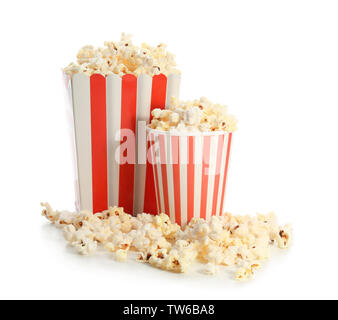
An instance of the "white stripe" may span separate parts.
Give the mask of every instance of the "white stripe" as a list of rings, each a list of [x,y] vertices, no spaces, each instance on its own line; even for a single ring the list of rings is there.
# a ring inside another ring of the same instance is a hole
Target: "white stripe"
[[[194,188],[194,217],[199,218],[200,218],[200,210],[201,198],[202,194],[201,193],[202,176],[202,172],[203,142],[203,137],[201,136],[195,136],[194,139],[194,144],[195,152],[194,156],[195,170],[195,174],[194,185],[190,185],[191,181],[188,182],[190,188]]]
[[[81,74],[75,74],[72,79],[72,92],[73,106],[74,122],[76,145],[78,174],[79,184],[80,206],[80,210],[93,210],[92,191],[92,161],[91,138],[91,114],[90,91],[90,79],[87,75]]]
[[[171,222],[175,222],[175,211],[174,190],[173,168],[172,162],[173,164],[172,153],[172,149],[171,136],[169,135],[165,135],[165,139],[166,161],[167,162],[166,167],[167,172],[168,190],[169,208],[170,214],[169,214]]]
[[[229,156],[227,172],[226,183],[226,187],[224,195],[223,204],[223,210],[225,213],[225,201],[227,192],[226,191],[228,187],[229,175],[229,171],[231,160],[231,152],[233,145],[233,138],[231,141],[231,144],[229,152]],[[227,155],[227,148],[225,152]],[[226,135],[229,137],[229,134]]]
[[[71,78],[68,74],[63,73],[64,80],[66,88],[66,94],[65,96],[66,100],[67,112],[67,116],[70,139],[71,145],[72,157],[72,161],[74,180],[75,202],[75,207],[76,211],[80,211],[80,203],[79,182],[78,177],[77,154],[76,149],[75,128],[73,106],[73,104]]]
[[[216,211],[216,215],[220,215],[221,216],[223,214],[220,210],[222,194],[224,179],[225,168],[227,151],[228,135],[226,132],[224,135],[224,140],[222,156],[221,162],[220,173],[219,187],[218,194]]]
[[[179,139],[179,152],[180,158],[179,156],[180,172],[180,189],[181,211],[181,225],[184,226],[187,222],[187,189],[188,183],[187,178],[188,180],[187,174],[188,152],[188,136],[180,136]]]
[[[179,93],[181,76],[178,74],[170,74],[167,78],[166,100],[166,102],[165,104],[167,108],[170,105],[170,101],[172,97],[180,98],[179,97]]]
[[[116,150],[120,147],[120,141],[117,136],[120,130],[121,124],[121,100],[122,80],[119,76],[115,75],[109,75],[106,79],[106,93],[107,115],[107,144],[108,166],[108,206],[119,206],[119,163],[116,162],[115,155]]]
[[[218,135],[215,135],[210,137],[210,155],[209,159],[208,178],[208,195],[207,200],[206,215],[206,219],[208,220],[210,219],[212,214],[216,214],[212,212],[213,197],[215,177],[217,160],[217,153]]]
[[[162,178],[162,174],[160,156],[159,137],[156,133],[155,135],[156,161],[156,168],[158,176],[158,180],[159,184],[158,183],[159,191],[159,195],[160,199],[159,204],[159,209],[160,213],[164,213],[165,212],[164,197],[163,183]]]
[[[136,151],[137,149],[136,159],[134,181],[134,214],[142,213],[144,210],[144,197],[145,193],[146,171],[146,156],[147,148],[146,133],[142,131],[142,126],[137,123],[136,128],[137,128],[136,137]],[[138,77],[137,88],[137,98],[136,121],[146,121],[146,123],[149,123],[150,113],[151,97],[152,83],[152,78],[148,75],[142,74]]]

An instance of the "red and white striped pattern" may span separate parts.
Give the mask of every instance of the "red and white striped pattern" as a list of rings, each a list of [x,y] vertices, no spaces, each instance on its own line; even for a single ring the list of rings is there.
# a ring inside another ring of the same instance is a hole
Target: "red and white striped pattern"
[[[148,139],[153,141],[153,146],[149,153],[150,161],[153,165],[158,212],[163,212],[169,215],[172,221],[182,225],[184,225],[194,217],[208,219],[213,215],[221,215],[223,211],[227,176],[230,152],[232,133],[221,132],[203,133],[195,135],[183,134],[178,135],[162,132],[156,130],[148,129]]]
[[[179,92],[180,76],[175,74],[169,76],[159,75],[152,77],[144,74],[137,77],[133,75],[126,75],[122,77],[115,75],[110,75],[106,77],[96,74],[89,77],[83,74],[75,74],[71,79],[66,76],[66,84],[70,93],[72,105],[76,151],[77,200],[76,205],[77,209],[85,209],[97,212],[104,210],[113,205],[121,206],[129,213],[138,213],[142,212],[157,213],[154,185],[153,171],[150,164],[135,164],[131,163],[121,164],[115,160],[115,153],[117,149],[124,141],[115,141],[119,135],[120,129],[128,129],[137,134],[137,120],[150,121],[152,108],[165,108],[172,96],[178,97]],[[139,146],[136,139],[136,150],[146,147],[146,135]],[[137,151],[132,155],[137,162]],[[122,147],[120,157],[125,156]]]

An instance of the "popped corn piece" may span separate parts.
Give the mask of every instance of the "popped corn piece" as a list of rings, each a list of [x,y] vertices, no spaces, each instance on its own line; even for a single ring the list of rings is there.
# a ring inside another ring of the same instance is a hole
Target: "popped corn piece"
[[[64,68],[64,72],[67,74],[72,75],[80,72],[81,70],[82,72],[82,68],[78,65],[72,62],[68,66]]]
[[[171,113],[169,116],[170,125],[173,126],[171,125],[175,125],[180,121],[180,117],[178,113]]]
[[[172,250],[165,258],[163,261],[162,268],[169,271],[177,272],[182,273],[186,272],[190,265],[189,261],[179,256],[178,252],[176,250]]]
[[[137,219],[141,222],[143,223],[141,224],[148,223],[152,223],[154,218],[152,215],[144,213],[142,213],[137,215]]]
[[[89,238],[93,239],[94,238],[94,234],[90,228],[86,226],[84,226],[74,232],[74,237],[76,241],[85,238]]]
[[[180,229],[180,227],[178,224],[174,223],[171,222],[169,216],[165,214],[161,213],[161,214],[155,216],[154,218],[154,222],[155,226],[159,227],[164,236],[167,240],[175,238],[176,234]]]
[[[186,109],[186,111],[184,114],[184,116],[183,121],[188,125],[195,126],[199,124],[201,120],[202,115],[202,111],[196,106],[193,106],[193,107]],[[177,112],[176,114],[178,115]]]
[[[144,250],[150,246],[151,242],[152,241],[148,238],[146,236],[144,232],[138,231],[133,238],[132,245],[134,248],[140,251]]]
[[[207,265],[206,265],[204,270],[203,271],[205,274],[210,275],[214,275],[218,273],[219,271],[218,267],[215,264],[211,263],[207,263]]]
[[[233,266],[237,263],[238,259],[237,255],[238,249],[236,246],[229,246],[226,250],[223,255],[223,259],[222,264],[226,266]]]
[[[121,232],[121,231],[118,232],[114,232],[113,237],[111,241],[116,249],[121,249],[125,250],[129,249],[132,242],[131,236],[130,238],[129,235]]]
[[[157,248],[162,249],[167,249],[171,247],[171,243],[166,240],[163,236],[162,236],[158,238],[154,240],[153,239],[153,243]]]
[[[195,245],[184,240],[178,240],[174,245],[170,252],[169,251],[169,256],[164,267],[168,270],[179,272],[187,272],[190,267],[195,260],[197,256],[197,251]]]
[[[260,264],[256,262],[244,267],[239,268],[236,272],[235,275],[236,279],[242,281],[247,280],[253,276],[255,268],[256,269],[262,268]]]
[[[109,242],[105,244],[104,248],[109,251],[111,252],[115,252],[117,249],[113,243],[111,242]]]
[[[116,251],[115,254],[115,258],[117,261],[122,262],[126,261],[127,257],[127,250],[124,250],[120,249]]]
[[[147,262],[147,258],[146,260],[147,255],[143,252],[138,252],[136,261],[143,263]]]
[[[91,60],[95,55],[95,51],[93,46],[91,45],[86,45],[88,46],[83,46],[79,51],[77,55],[77,60],[79,64],[86,63],[92,62],[91,61]]]
[[[207,261],[218,265],[222,263],[223,254],[223,250],[221,247],[214,245],[209,245],[208,247],[207,245],[205,252],[204,257]]]
[[[72,244],[79,253],[83,255],[87,255],[91,254],[95,252],[97,248],[97,242],[87,238],[86,238],[81,239],[81,240],[73,242]]]
[[[68,225],[64,227],[64,235],[65,239],[69,242],[74,242],[75,240],[74,235],[76,231],[76,228],[72,225]]]
[[[153,76],[161,73],[167,75],[180,72],[176,68],[175,56],[167,51],[166,45],[160,43],[156,48],[143,43],[141,47],[133,44],[131,40],[132,36],[128,34],[122,33],[121,38],[119,42],[108,41],[104,42],[104,46],[96,48],[91,45],[87,45],[81,48],[77,54],[77,63],[70,63],[63,71],[71,76],[77,73],[83,73],[89,76],[93,74],[101,74],[105,76],[112,74],[116,74],[120,76],[127,74],[133,74],[137,76],[143,73]]]
[[[152,112],[153,118],[149,128],[165,131],[180,132],[198,132],[219,131],[234,132],[237,128],[237,121],[235,117],[227,113],[227,108],[225,105],[215,104],[203,97],[198,100],[190,101],[180,101],[175,98],[171,99],[170,105],[169,109],[162,110],[156,107]]]
[[[58,218],[55,222],[55,224],[61,226],[71,224],[74,222],[75,218],[75,217],[74,213],[72,213],[65,211],[61,211],[59,214]]]
[[[45,208],[42,211],[42,215],[44,216],[53,223],[54,223],[58,220],[59,216],[60,213],[57,211],[53,211],[49,203],[47,203],[41,202],[40,205]]]
[[[81,228],[84,224],[86,222],[93,218],[93,214],[89,211],[82,211],[77,214],[75,214],[74,218],[72,223],[75,227],[77,229]]]
[[[238,269],[235,274],[235,278],[240,281],[242,281],[246,280],[252,276],[251,270],[243,267],[242,267]]]
[[[106,227],[101,227],[101,228],[95,231],[94,234],[94,239],[99,243],[105,243],[110,237],[111,236],[110,229]]]
[[[162,113],[162,109],[158,108],[155,108],[151,113],[153,117],[153,118],[158,119],[160,119]]]
[[[146,260],[148,260],[150,264],[156,267],[164,269],[164,258],[165,260],[168,256],[168,252],[167,249],[159,249],[157,250],[149,250],[152,252],[148,252],[146,256]]]
[[[277,242],[279,248],[282,249],[288,248],[291,242],[291,227],[290,225],[286,225],[286,226],[279,228],[278,232],[275,236],[274,238]]]

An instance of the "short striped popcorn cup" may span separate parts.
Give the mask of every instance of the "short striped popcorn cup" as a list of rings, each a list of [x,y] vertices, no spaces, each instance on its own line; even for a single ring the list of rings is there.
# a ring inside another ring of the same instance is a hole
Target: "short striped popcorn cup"
[[[146,153],[147,146],[145,126],[151,119],[151,112],[153,108],[165,108],[169,103],[171,97],[178,97],[180,80],[179,74],[149,76],[143,73],[137,77],[129,74],[123,76],[109,75],[105,77],[99,74],[87,75],[79,73],[72,76],[64,75],[66,87],[69,93],[70,101],[69,115],[74,144],[75,170],[76,210],[89,210],[95,213],[114,205],[124,207],[125,212],[132,213],[146,212],[156,214],[157,212],[154,181],[152,167],[146,160],[146,156],[138,156]],[[144,123],[142,132],[140,124],[140,120]]]
[[[223,132],[223,131],[199,133],[193,134],[188,132],[174,133],[147,128],[148,138],[152,144],[148,152],[148,159],[153,165],[155,184],[157,207],[158,213],[163,212],[170,216],[171,221],[175,222],[183,226],[187,223],[194,217],[208,219],[213,215],[219,215],[223,214],[227,175],[228,171],[232,133]]]

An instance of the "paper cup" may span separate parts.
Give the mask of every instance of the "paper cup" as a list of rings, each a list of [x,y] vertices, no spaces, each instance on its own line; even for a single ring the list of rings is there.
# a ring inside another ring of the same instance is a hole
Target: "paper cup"
[[[219,215],[223,214],[227,174],[228,170],[232,133],[222,132],[211,132],[194,134],[188,133],[176,134],[147,128],[148,138],[152,143],[148,153],[149,160],[153,165],[158,212],[163,212],[170,216],[170,220],[184,226],[194,217],[208,219],[213,215]]]
[[[149,124],[152,108],[165,108],[173,96],[178,97],[179,93],[180,75],[172,74],[167,77],[162,74],[153,77],[143,74],[137,77],[129,74],[122,77],[115,75],[104,76],[97,74],[90,76],[83,74],[76,74],[71,78],[64,74],[66,87],[69,93],[73,138],[74,138],[75,162],[76,209],[99,212],[115,205],[123,207],[127,213],[138,213],[142,212],[157,213],[153,172],[151,165],[146,163],[146,159],[139,159],[137,151],[147,148],[145,128],[141,136],[137,135],[138,121],[145,121]],[[124,131],[134,134],[134,147],[132,151],[123,149],[124,140],[129,139],[123,136]],[[118,160],[129,158],[128,163],[122,163]]]

